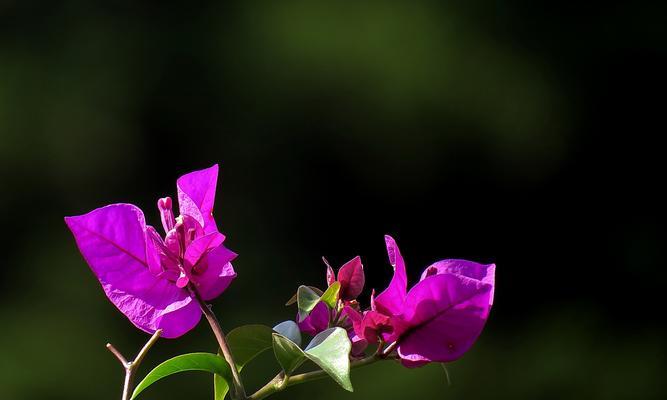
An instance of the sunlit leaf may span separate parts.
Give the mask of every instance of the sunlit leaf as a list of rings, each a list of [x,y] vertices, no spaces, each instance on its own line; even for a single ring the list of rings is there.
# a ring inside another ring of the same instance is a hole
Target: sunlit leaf
[[[285,305],[288,306],[297,303],[298,292],[297,292],[287,301]],[[312,286],[308,286],[308,287],[320,296],[322,296],[323,292],[322,290],[316,287]]]
[[[191,353],[177,356],[166,361],[160,364],[151,371],[148,374],[136,387],[131,398],[134,399],[143,391],[155,382],[173,374],[189,371],[201,371],[213,373],[222,376],[229,376],[230,372],[227,364],[224,359],[215,354],[207,353]]]
[[[327,304],[331,309],[335,309],[337,303],[339,298],[339,294],[341,287],[341,283],[336,281],[328,287],[321,297],[321,301]]]
[[[351,348],[351,343],[345,329],[337,327],[328,329],[316,335],[307,347],[305,351],[306,356],[326,372],[340,385],[346,390],[353,391],[349,376],[350,368],[349,355]]]

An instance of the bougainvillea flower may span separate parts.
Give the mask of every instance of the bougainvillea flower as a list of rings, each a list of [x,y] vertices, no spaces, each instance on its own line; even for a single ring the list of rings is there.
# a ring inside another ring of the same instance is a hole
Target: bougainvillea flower
[[[158,205],[165,234],[164,240],[152,226],[146,225],[143,211],[131,204],[114,204],[94,210],[84,215],[64,218],[66,223],[72,232],[81,253],[100,282],[108,298],[135,326],[150,333],[162,328],[162,336],[169,338],[181,336],[197,324],[202,314],[196,296],[209,300],[218,296],[227,288],[236,275],[230,262],[237,256],[222,245],[225,238],[218,230],[212,215],[218,172],[218,165],[187,174],[177,180],[180,217],[174,217],[171,198],[167,197],[159,200]]]
[[[313,336],[329,328],[330,318],[332,312],[324,302],[319,302],[313,309],[306,318],[304,318],[301,322],[297,322],[300,331],[309,335]],[[298,316],[296,320],[298,321]]]
[[[380,338],[391,337],[394,332],[394,327],[392,323],[392,319],[388,316],[381,313],[375,310],[369,310],[362,313],[350,307],[346,307],[347,314],[357,335],[362,338],[368,343],[376,343]]]
[[[327,284],[330,286],[337,280],[340,284],[339,298],[345,302],[345,304],[349,304],[360,294],[363,289],[365,278],[363,268],[360,257],[357,256],[343,265],[339,270],[337,277],[333,269],[325,258],[322,258],[327,268],[326,275]],[[324,303],[320,301],[305,319],[298,323],[300,331],[313,336],[329,328],[335,312]]]
[[[365,276],[360,257],[356,255],[356,257],[344,264],[339,270],[337,276],[327,261],[323,258],[324,261],[327,267],[327,283],[330,287],[336,280],[341,284],[340,293],[340,298],[344,301],[350,301],[356,299],[361,293],[365,283]]]
[[[463,260],[442,260],[432,265],[425,270],[419,282],[407,293],[407,282],[405,264],[394,239],[386,235],[385,239],[390,262],[394,269],[394,275],[388,287],[372,301],[372,309],[353,321],[356,333],[368,340],[375,340],[379,336],[388,342],[396,340],[398,353],[404,366],[417,367],[430,362],[448,362],[458,359],[472,346],[481,332],[488,317],[493,301],[495,273],[495,264],[485,265]]]

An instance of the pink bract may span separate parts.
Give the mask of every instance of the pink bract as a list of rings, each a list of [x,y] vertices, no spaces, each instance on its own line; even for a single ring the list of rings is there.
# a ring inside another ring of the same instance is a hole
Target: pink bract
[[[460,358],[474,343],[481,332],[488,317],[493,301],[495,281],[495,264],[486,265],[464,260],[443,260],[435,263],[424,271],[419,282],[408,292],[405,264],[394,238],[386,235],[385,239],[390,263],[394,269],[394,275],[388,287],[372,300],[371,310],[353,318],[356,334],[370,341],[378,341],[378,336],[387,342],[397,341],[397,350],[402,363],[407,367],[417,367],[430,362],[449,362]]]
[[[327,285],[330,286],[337,281],[340,283],[340,299],[346,302],[356,299],[362,293],[365,282],[365,276],[360,256],[356,256],[339,268],[337,275],[324,257],[323,260],[327,268],[326,275]]]
[[[201,311],[195,295],[208,301],[220,295],[237,275],[230,263],[237,255],[222,245],[225,238],[218,230],[212,214],[218,173],[218,164],[209,168],[184,175],[177,180],[180,217],[175,218],[172,209],[172,200],[168,197],[160,199],[158,205],[165,234],[164,240],[152,226],[146,225],[143,211],[131,204],[114,204],[99,208],[81,216],[66,217],[65,221],[72,232],[80,251],[99,281],[108,298],[135,326],[150,333],[162,328],[162,336],[168,338],[181,336],[196,326],[201,316]]]

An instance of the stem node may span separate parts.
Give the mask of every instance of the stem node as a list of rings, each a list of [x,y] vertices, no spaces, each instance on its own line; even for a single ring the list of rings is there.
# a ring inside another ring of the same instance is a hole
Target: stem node
[[[161,336],[162,330],[158,329],[151,337],[132,361],[128,361],[110,342],[106,344],[107,349],[119,360],[125,371],[125,376],[122,396],[122,400],[129,400],[131,396],[133,378],[136,371],[149,350]]]

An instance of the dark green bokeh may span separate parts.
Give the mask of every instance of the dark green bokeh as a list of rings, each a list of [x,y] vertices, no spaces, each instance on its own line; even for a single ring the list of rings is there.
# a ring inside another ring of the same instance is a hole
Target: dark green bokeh
[[[157,224],[156,198],[174,194],[177,175],[218,162],[223,164],[215,214],[231,248],[241,254],[235,265],[240,277],[214,304],[226,330],[245,323],[273,324],[296,315],[282,305],[301,283],[324,286],[323,254],[337,265],[360,253],[366,266],[367,288],[384,288],[390,277],[381,235],[391,233],[400,243],[413,280],[430,261],[458,257],[499,264],[496,304],[485,332],[470,353],[449,367],[451,387],[438,365],[411,370],[395,365],[372,366],[352,373],[355,394],[347,394],[326,380],[294,388],[274,398],[363,399],[443,398],[454,399],[518,398],[659,399],[667,393],[662,299],[666,235],[661,154],[653,135],[664,131],[664,100],[652,100],[665,89],[665,8],[648,2],[548,6],[525,1],[320,3],[306,1],[201,3],[68,2],[0,1],[0,207],[4,254],[0,277],[0,399],[119,399],[123,372],[103,345],[109,340],[129,356],[147,340],[106,299],[78,252],[61,218],[114,202],[131,202],[143,208],[150,223]],[[211,378],[202,373],[172,377],[143,393],[144,399],[210,398]],[[142,374],[165,358],[185,352],[216,350],[213,338],[204,322],[181,340],[161,340],[146,359]],[[243,371],[253,389],[274,375],[277,366],[267,354]]]

